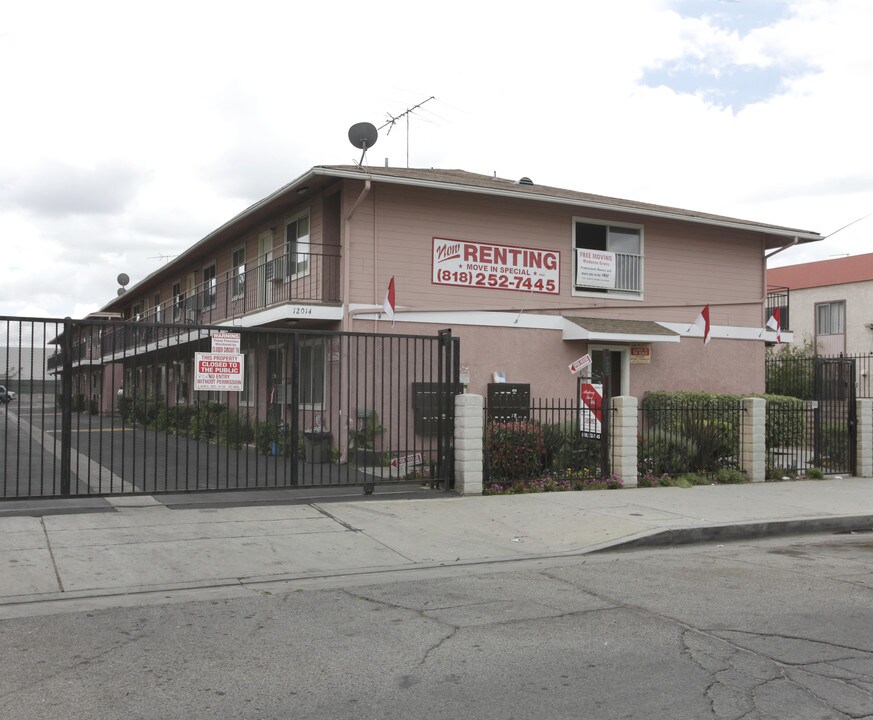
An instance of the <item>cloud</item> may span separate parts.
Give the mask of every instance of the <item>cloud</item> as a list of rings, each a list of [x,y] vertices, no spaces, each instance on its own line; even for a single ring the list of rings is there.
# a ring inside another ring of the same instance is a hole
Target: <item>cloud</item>
[[[80,167],[61,162],[48,161],[22,171],[16,175],[8,175],[4,182],[7,205],[14,205],[40,216],[95,215],[113,215],[122,212],[135,195],[138,188],[146,179],[146,172],[120,162],[104,164],[93,167]]]

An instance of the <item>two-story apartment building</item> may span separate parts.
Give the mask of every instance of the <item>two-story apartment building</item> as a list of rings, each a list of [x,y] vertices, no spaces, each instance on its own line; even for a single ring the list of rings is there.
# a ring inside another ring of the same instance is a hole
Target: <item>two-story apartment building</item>
[[[766,290],[765,253],[790,244],[820,240],[816,232],[615,198],[452,170],[317,166],[237,215],[104,306],[101,311],[139,323],[120,336],[107,332],[100,337],[103,358],[117,358],[114,370],[105,369],[102,407],[109,410],[119,379],[118,364],[137,347],[148,348],[154,322],[426,334],[448,327],[460,338],[462,375],[468,391],[483,394],[497,372],[509,382],[529,383],[534,397],[570,397],[576,385],[567,365],[588,352],[599,362],[599,349],[611,348],[613,391],[638,396],[651,389],[695,389],[732,392],[764,392],[764,333]],[[301,396],[317,402],[332,349],[316,343],[302,348],[300,366]],[[167,388],[175,403],[196,402],[189,369],[175,354],[174,367],[163,366],[158,354],[152,383]],[[267,362],[269,372],[285,375],[287,356],[256,357],[247,349],[247,369]],[[380,312],[390,278],[396,278],[396,322],[388,322]],[[710,308],[711,340],[706,346],[694,322],[705,304]],[[197,344],[198,334],[178,335],[173,342]]]

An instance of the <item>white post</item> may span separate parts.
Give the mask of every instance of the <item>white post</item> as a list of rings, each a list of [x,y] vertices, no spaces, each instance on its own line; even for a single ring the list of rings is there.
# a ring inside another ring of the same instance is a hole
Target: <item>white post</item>
[[[743,398],[742,403],[742,417],[741,448],[740,452],[741,460],[741,470],[745,473],[748,480],[752,482],[764,482],[766,477],[766,401],[762,398]]]
[[[860,398],[856,400],[857,424],[856,428],[857,438],[856,476],[866,478],[873,477],[873,399],[867,398]]]
[[[483,490],[483,442],[484,420],[484,400],[481,395],[461,394],[455,396],[454,453],[455,491],[462,495],[470,495],[481,494]]]
[[[638,398],[630,396],[619,396],[611,399],[611,425],[609,438],[612,461],[612,472],[622,479],[624,487],[637,487],[638,469],[637,463],[638,457]]]

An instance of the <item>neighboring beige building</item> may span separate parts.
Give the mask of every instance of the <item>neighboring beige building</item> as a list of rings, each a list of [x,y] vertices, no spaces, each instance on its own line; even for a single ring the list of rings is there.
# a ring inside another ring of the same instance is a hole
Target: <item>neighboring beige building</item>
[[[765,254],[775,248],[822,239],[814,232],[619,199],[453,170],[317,166],[236,216],[103,307],[102,312],[142,322],[142,330],[76,340],[110,359],[148,345],[150,323],[233,324],[240,327],[273,327],[432,335],[449,326],[460,340],[462,370],[469,392],[484,394],[495,373],[504,373],[508,382],[530,383],[532,397],[572,397],[576,385],[567,365],[604,347],[612,350],[613,392],[640,396],[648,389],[683,389],[751,393],[764,391],[764,348],[771,334],[762,332],[766,299]],[[194,401],[185,364],[165,368],[155,353],[156,377],[169,382],[175,403]],[[379,312],[391,276],[396,283],[396,325],[380,320]],[[321,382],[326,353],[313,351],[306,356],[305,383]],[[693,323],[705,304],[710,306],[712,340],[706,347]],[[279,356],[257,360],[275,367],[288,361]],[[103,379],[107,395],[119,381]]]
[[[817,352],[822,355],[840,355],[859,356],[873,353],[873,253],[838,258],[768,269],[767,278],[770,288],[787,288],[789,301],[789,326],[796,340],[807,339],[814,341]]]

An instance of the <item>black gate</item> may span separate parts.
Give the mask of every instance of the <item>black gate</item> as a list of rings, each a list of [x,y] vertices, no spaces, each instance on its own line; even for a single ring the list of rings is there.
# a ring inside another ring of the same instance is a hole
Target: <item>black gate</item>
[[[611,478],[610,427],[610,384],[608,351],[605,351],[604,372],[583,374],[576,378],[576,390],[574,398],[552,399],[531,399],[530,384],[490,383],[485,413],[484,481],[486,491],[522,487],[526,483],[549,483],[576,489]]]
[[[776,353],[766,359],[766,392],[772,394],[793,397],[806,401],[805,408],[768,403],[768,422],[782,431],[767,431],[768,470],[776,477],[788,476],[814,468],[828,474],[852,474],[856,473],[857,427],[856,397],[870,397],[868,380],[869,356],[795,356]]]
[[[814,462],[816,466],[831,474],[839,473],[854,474],[856,470],[856,440],[857,422],[856,411],[855,360],[850,358],[816,358],[814,373],[815,420],[814,425]]]
[[[267,488],[422,482],[451,489],[453,463],[453,389],[458,387],[459,341],[446,330],[435,336],[353,333],[99,320],[0,318],[0,382],[17,394],[0,412],[0,499]]]

